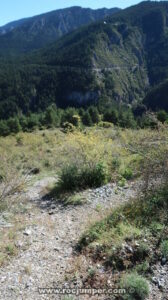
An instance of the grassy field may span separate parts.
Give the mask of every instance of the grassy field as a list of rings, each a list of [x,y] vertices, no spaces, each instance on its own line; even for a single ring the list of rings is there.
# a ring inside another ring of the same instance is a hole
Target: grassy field
[[[31,133],[22,133],[4,138],[0,137],[0,173],[7,172],[8,167],[10,169],[10,173],[15,170],[27,172],[36,169],[38,169],[34,172],[41,176],[48,174],[53,174],[57,175],[63,167],[69,164],[74,164],[79,166],[88,164],[91,165],[97,162],[104,162],[108,167],[111,179],[115,181],[116,175],[123,175],[127,168],[131,169],[133,173],[133,176],[140,174],[140,166],[145,157],[149,158],[153,155],[159,155],[159,151],[161,154],[165,151],[168,137],[167,128],[164,128],[159,131],[144,129],[146,130],[124,130],[117,128],[102,128],[94,127],[81,132],[77,131],[70,133],[65,133],[58,129],[52,130],[39,131]]]
[[[3,138],[0,138],[0,177],[1,183],[0,206],[2,208],[4,204],[1,200],[2,188],[4,184],[14,191],[23,188],[25,177],[29,176],[30,181],[49,176],[63,176],[63,180],[72,183],[76,181],[76,188],[80,182],[79,177],[83,178],[86,173],[88,178],[78,190],[103,184],[108,181],[113,182],[117,182],[119,186],[123,187],[128,181],[145,176],[146,185],[151,177],[158,176],[158,172],[162,173],[162,168],[166,160],[168,135],[166,126],[158,130],[145,129],[141,130],[121,129],[116,127],[104,128],[96,126],[82,131],[77,130],[72,132],[65,133],[61,130],[57,129],[53,130],[38,131],[30,133],[21,133]],[[98,179],[95,184],[92,184],[93,178],[97,175]],[[98,171],[103,173],[104,178],[100,178]],[[66,190],[65,181],[62,186],[62,189]],[[92,170],[92,174],[88,174],[89,170]]]

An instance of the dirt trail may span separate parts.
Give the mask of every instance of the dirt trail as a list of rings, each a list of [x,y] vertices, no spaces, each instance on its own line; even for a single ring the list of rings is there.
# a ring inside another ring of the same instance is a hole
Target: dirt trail
[[[54,178],[46,178],[35,183],[33,187],[30,187],[26,193],[27,202],[29,206],[29,212],[25,214],[25,220],[26,228],[20,234],[20,238],[17,244],[19,254],[15,258],[11,259],[10,263],[6,266],[0,269],[0,299],[6,300],[16,300],[61,299],[67,299],[59,295],[50,296],[38,294],[38,288],[43,288],[61,285],[65,282],[67,270],[70,266],[73,255],[73,249],[79,237],[90,221],[98,216],[97,206],[101,204],[101,207],[106,209],[119,204],[135,196],[135,184],[131,184],[125,188],[120,188],[117,194],[115,185],[108,185],[105,187],[88,191],[88,203],[81,206],[71,207],[73,206],[65,207],[56,204],[47,199],[42,199],[41,195],[47,185],[55,180]]]

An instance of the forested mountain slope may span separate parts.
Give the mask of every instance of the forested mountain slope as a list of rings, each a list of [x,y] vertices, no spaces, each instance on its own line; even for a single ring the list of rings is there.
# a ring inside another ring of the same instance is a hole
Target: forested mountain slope
[[[112,16],[79,29],[65,36],[46,48],[7,62],[1,61],[0,84],[0,117],[3,118],[9,117],[12,113],[43,110],[53,102],[62,107],[72,105],[76,106],[93,103],[97,103],[99,99],[109,101],[125,102],[131,104],[142,100],[150,89],[165,80],[168,75],[168,2],[150,2],[146,1],[137,5],[119,12]]]

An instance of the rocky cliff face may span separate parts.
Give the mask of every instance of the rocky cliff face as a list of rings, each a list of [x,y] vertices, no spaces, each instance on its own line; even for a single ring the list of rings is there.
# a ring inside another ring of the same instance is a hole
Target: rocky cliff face
[[[126,102],[130,103],[135,100],[139,100],[143,98],[147,89],[149,88],[149,80],[148,73],[146,69],[146,62],[144,48],[144,40],[143,35],[136,27],[128,26],[125,27],[123,23],[115,25],[109,25],[109,28],[105,29],[105,33],[103,38],[99,39],[98,45],[95,49],[94,58],[93,58],[95,70],[97,69],[98,81],[101,81],[101,84],[107,95],[118,101]]]

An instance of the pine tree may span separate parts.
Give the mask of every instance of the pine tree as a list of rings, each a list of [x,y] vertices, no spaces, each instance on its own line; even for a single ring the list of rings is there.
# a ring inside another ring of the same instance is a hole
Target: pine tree
[[[45,124],[50,127],[54,126],[55,121],[56,117],[56,113],[53,108],[52,106],[51,106],[47,108],[45,114]]]
[[[100,121],[100,116],[97,108],[95,107],[90,107],[89,109],[89,113],[91,117],[93,124],[99,123]]]
[[[19,121],[20,120],[16,117],[14,118],[12,118],[8,119],[7,123],[7,127],[8,126],[11,133],[19,133],[17,132],[21,131],[21,127]]]
[[[113,109],[109,110],[111,111],[106,111],[104,114],[104,121],[110,122],[116,125],[117,123],[118,125],[119,117],[117,110]]]
[[[39,122],[38,115],[34,114],[31,114],[27,119],[27,127],[29,130],[36,129],[34,128],[39,127]]]
[[[6,121],[1,120],[0,123],[0,136],[7,136],[10,132],[10,130],[8,126]]]
[[[90,115],[88,111],[86,111],[83,116],[82,119],[83,124],[86,126],[92,126],[92,120]]]
[[[164,110],[161,110],[157,113],[157,117],[159,121],[163,123],[167,120],[168,120],[168,115]]]

